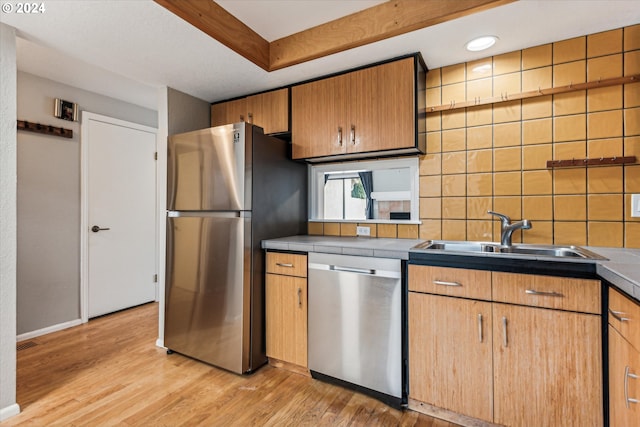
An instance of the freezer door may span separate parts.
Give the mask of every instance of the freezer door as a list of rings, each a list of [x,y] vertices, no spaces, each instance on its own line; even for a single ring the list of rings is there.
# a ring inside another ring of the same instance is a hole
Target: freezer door
[[[251,210],[248,194],[245,196],[245,179],[250,177],[250,161],[245,154],[250,154],[246,145],[246,125],[239,123],[174,135],[169,138],[168,155],[168,209],[183,211],[220,211]]]
[[[168,218],[167,241],[167,268],[164,342],[167,348],[237,373],[244,373],[249,367],[250,335],[250,253],[246,247],[251,225],[249,218],[240,213],[225,213],[206,216],[181,216]]]

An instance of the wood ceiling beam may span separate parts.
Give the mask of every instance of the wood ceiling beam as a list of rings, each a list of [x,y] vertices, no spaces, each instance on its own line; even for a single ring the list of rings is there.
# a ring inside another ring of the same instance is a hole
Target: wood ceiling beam
[[[157,3],[188,22],[244,57],[267,71],[273,71],[385,39],[513,2],[512,0],[393,0],[277,40],[270,43],[263,38],[212,0],[153,0]]]
[[[242,56],[265,70],[269,71],[270,67],[269,60],[269,42],[212,0],[153,0],[157,3]]]
[[[312,28],[271,42],[270,63],[270,70],[275,70],[343,51],[451,20],[512,2],[513,0],[393,0],[384,3]]]

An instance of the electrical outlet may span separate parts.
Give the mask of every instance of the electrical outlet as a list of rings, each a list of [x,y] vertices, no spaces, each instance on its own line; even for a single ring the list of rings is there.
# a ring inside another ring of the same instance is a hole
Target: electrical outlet
[[[356,230],[356,234],[359,236],[370,236],[370,227],[366,226],[357,226]]]
[[[631,217],[640,217],[640,194],[632,194],[631,197]]]

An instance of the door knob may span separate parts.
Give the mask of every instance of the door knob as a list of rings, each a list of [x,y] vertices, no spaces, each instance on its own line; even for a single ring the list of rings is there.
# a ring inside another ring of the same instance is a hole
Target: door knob
[[[99,226],[95,225],[94,225],[91,229],[92,232],[96,233],[102,230],[110,230],[110,228],[100,228]]]

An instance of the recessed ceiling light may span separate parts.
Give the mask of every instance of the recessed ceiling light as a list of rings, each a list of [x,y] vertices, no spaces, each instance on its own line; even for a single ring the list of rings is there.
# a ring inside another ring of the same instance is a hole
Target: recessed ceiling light
[[[498,38],[495,36],[483,36],[474,39],[470,41],[466,44],[466,49],[470,51],[479,51],[484,50],[489,48],[495,44]]]

